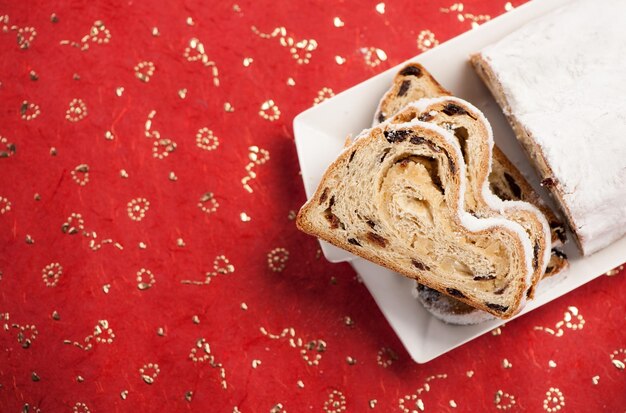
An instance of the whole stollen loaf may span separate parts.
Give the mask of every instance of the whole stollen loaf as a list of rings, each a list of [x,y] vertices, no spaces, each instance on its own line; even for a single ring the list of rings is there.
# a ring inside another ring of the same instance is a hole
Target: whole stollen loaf
[[[314,196],[303,206],[298,215],[297,224],[300,229],[369,260],[384,266],[499,317],[508,318],[517,313],[523,306],[528,288],[532,285],[533,267],[533,248],[523,226],[502,217],[478,218],[463,209],[466,190],[465,162],[457,139],[448,131],[436,125],[415,120],[405,123],[386,122],[362,133],[327,169]]]
[[[501,106],[515,133],[540,175],[544,186],[549,188],[561,207],[583,253],[590,254],[626,235],[626,98],[626,26],[623,18],[626,14],[626,2],[622,0],[605,0],[601,2],[589,0],[576,0],[526,25],[472,57],[472,63]]]

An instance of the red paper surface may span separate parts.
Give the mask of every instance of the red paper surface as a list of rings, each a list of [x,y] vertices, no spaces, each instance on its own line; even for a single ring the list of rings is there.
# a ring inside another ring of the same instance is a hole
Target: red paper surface
[[[8,155],[0,160],[0,411],[83,412],[142,411],[265,412],[424,411],[622,411],[626,406],[626,372],[619,368],[626,356],[625,306],[626,280],[621,268],[534,312],[424,365],[415,365],[348,264],[331,265],[321,257],[317,241],[297,231],[292,218],[305,199],[295,151],[291,122],[297,112],[520,4],[477,0],[454,4],[446,1],[357,1],[189,2],[141,1],[5,1],[0,6],[0,151]]]

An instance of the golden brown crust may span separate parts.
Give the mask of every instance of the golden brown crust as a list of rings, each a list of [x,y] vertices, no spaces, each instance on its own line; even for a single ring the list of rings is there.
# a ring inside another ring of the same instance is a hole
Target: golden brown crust
[[[531,134],[527,131],[512,112],[509,103],[501,85],[488,62],[484,59],[480,53],[471,56],[470,60],[476,72],[490,90],[496,101],[500,106],[505,116],[509,122],[518,140],[522,145],[528,157],[540,176],[543,186],[547,187],[552,195],[556,200],[567,222],[570,229],[575,236],[576,243],[579,250],[584,254],[581,243],[581,236],[577,231],[570,211],[564,200],[564,194],[558,182],[555,181],[553,171],[547,162],[544,154],[541,148],[535,141]]]

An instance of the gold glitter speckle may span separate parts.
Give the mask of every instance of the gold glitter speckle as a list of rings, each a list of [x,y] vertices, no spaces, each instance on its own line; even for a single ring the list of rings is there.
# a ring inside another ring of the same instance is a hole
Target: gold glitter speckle
[[[450,407],[455,408],[457,407],[457,403],[453,400],[450,400],[449,403]]]
[[[597,375],[592,377],[592,381],[593,385],[597,385],[599,384],[600,376]]]
[[[224,255],[216,256],[213,262],[213,267],[214,271],[209,271],[205,273],[205,281],[182,280],[181,283],[185,284],[200,285],[208,285],[213,277],[215,277],[221,274],[227,274],[234,273],[235,268],[230,262]]]
[[[549,360],[548,364],[550,368],[556,368],[557,366],[556,362],[552,361],[554,360]]]
[[[621,265],[618,267],[613,269],[606,272],[606,276],[614,276],[618,274],[619,274],[619,272],[623,270],[624,266],[622,265]]]
[[[35,81],[36,81],[40,78],[34,70],[32,70],[29,72],[29,76],[30,80]]]
[[[209,60],[208,56],[206,55],[204,47],[202,43],[196,38],[190,38],[188,45],[185,49],[183,54],[187,61],[192,62],[200,61],[206,67],[210,67],[214,86],[219,86],[219,77],[218,69],[215,62]]]
[[[314,105],[316,105],[334,96],[334,94],[333,90],[327,87],[325,87],[318,91],[317,97],[314,100]]]
[[[439,44],[439,41],[435,37],[434,33],[429,30],[422,30],[419,34],[417,40],[417,46],[419,50],[424,51],[431,49]]]
[[[250,162],[244,167],[248,175],[241,179],[241,182],[244,188],[248,192],[252,194],[253,190],[249,183],[252,179],[256,178],[256,173],[253,169],[258,165],[261,165],[265,163],[270,159],[270,155],[268,151],[264,149],[260,148],[256,146],[250,146],[248,156],[251,162]]]
[[[126,400],[129,393],[128,390],[123,390],[120,394],[120,396],[122,400]]]
[[[260,365],[262,364],[261,360],[255,359],[252,362],[252,368],[255,369]]]
[[[177,181],[178,179],[177,175],[172,171],[170,171],[168,175],[168,179],[171,181]]]
[[[35,243],[35,242],[33,238],[30,234],[26,234],[25,240],[26,244],[27,244],[31,245]]]
[[[277,27],[270,33],[261,33],[254,25],[251,28],[255,34],[264,39],[268,39],[278,37],[281,46],[288,48],[292,56],[292,58],[296,60],[298,64],[309,64],[313,51],[317,49],[317,41],[314,39],[304,39],[297,42],[292,36],[288,36],[285,27]]]
[[[357,362],[358,361],[354,358],[350,356],[347,356],[346,359],[347,364],[350,365],[355,365]]]
[[[564,333],[563,325],[564,326],[569,329],[574,330],[579,330],[583,329],[585,322],[584,318],[579,312],[578,308],[574,306],[569,306],[567,311],[564,314],[563,320],[560,321],[555,324],[554,329],[546,327],[539,326],[535,326],[534,329],[535,330],[543,331],[556,337],[562,337]]]
[[[250,57],[245,57],[243,60],[243,66],[245,67],[249,67],[254,61],[254,59]]]
[[[80,383],[84,382],[85,379],[81,376],[79,375],[77,376],[76,377],[76,381]]]
[[[75,123],[80,121],[86,117],[88,113],[86,104],[82,99],[74,98],[69,104],[69,106],[66,112],[65,119],[71,122]]]
[[[36,119],[41,113],[40,109],[38,105],[31,102],[24,100],[19,108],[21,119],[28,121]]]
[[[610,356],[611,361],[614,366],[619,370],[624,370],[626,367],[626,349],[622,348],[621,349],[615,350]]]
[[[198,315],[194,315],[192,318],[192,322],[197,325],[198,324],[200,324],[200,319]]]
[[[150,270],[142,268],[136,273],[136,280],[138,289],[143,291],[151,288],[156,282],[154,274]]]
[[[291,77],[287,79],[286,83],[288,86],[292,86],[292,88],[296,84],[294,79]]]
[[[377,400],[376,399],[372,399],[369,401],[369,405],[371,409],[374,409],[377,403]]]
[[[186,245],[183,239],[181,238],[177,238],[176,243],[178,247],[182,247],[181,248],[186,246]]]
[[[41,380],[39,376],[36,372],[33,371],[31,374],[31,378],[33,382],[39,382]]]
[[[378,351],[377,356],[377,364],[382,367],[386,368],[392,365],[394,361],[398,360],[398,356],[396,352],[390,348],[384,347]]]
[[[514,6],[510,3],[512,2],[506,2],[504,6],[505,11],[508,11],[506,12],[513,10]]]
[[[193,397],[193,391],[187,391],[184,396],[186,401],[189,402],[191,402]]]
[[[145,383],[150,385],[154,383],[155,379],[159,376],[160,370],[158,364],[154,363],[148,363],[139,369],[140,376]]]
[[[160,33],[158,27],[152,27],[151,32],[152,36],[156,37],[160,36]]]
[[[121,169],[120,172],[120,177],[125,178],[123,179],[127,179],[129,176],[126,170],[125,169]]]
[[[324,402],[323,409],[325,413],[338,413],[346,411],[346,398],[341,391],[337,390],[333,390],[329,395],[327,400]]]
[[[215,150],[219,145],[219,138],[211,130],[206,127],[203,127],[198,130],[196,134],[196,145],[200,148],[209,151]]]
[[[140,81],[148,83],[150,79],[154,73],[156,68],[153,62],[149,61],[141,61],[134,67],[135,75]]]
[[[178,94],[181,99],[185,99],[188,91],[186,88],[183,88],[178,90]]]
[[[42,277],[44,284],[48,287],[55,287],[58,283],[63,272],[63,268],[58,262],[54,262],[45,266],[42,270]]]
[[[244,302],[243,301],[240,305],[240,308],[245,311],[249,310],[248,309],[248,305]]]
[[[274,121],[280,118],[281,113],[278,107],[271,98],[261,104],[259,111],[259,116],[266,120],[270,121]]]
[[[36,30],[32,27],[22,27],[17,30],[17,44],[20,49],[28,49],[35,38],[37,34]]]
[[[130,219],[134,221],[140,221],[144,219],[147,212],[150,206],[150,202],[146,198],[138,197],[128,202],[127,207],[127,213]]]
[[[363,55],[366,64],[371,67],[375,67],[381,64],[382,62],[387,60],[387,56],[385,52],[381,49],[373,47],[367,48],[361,48],[360,51]]]
[[[378,13],[380,14],[384,14],[385,12],[385,7],[386,7],[384,2],[379,2],[381,3],[376,4],[375,8]]]
[[[111,291],[110,290],[111,285],[110,284],[106,284],[104,285],[103,285],[102,289],[105,294],[107,294]]]
[[[190,16],[186,18],[186,24],[189,26],[194,26],[195,24],[195,23],[192,17]]]
[[[251,221],[251,217],[246,213],[245,212],[241,212],[240,214],[240,218],[242,222],[249,222]]]
[[[53,12],[50,16],[50,21],[53,23],[58,23],[59,21],[59,20],[58,16],[54,13]]]
[[[115,93],[117,97],[121,97],[123,95],[125,88],[122,86],[115,88]]]
[[[551,387],[546,393],[546,397],[543,402],[543,409],[549,413],[557,412],[558,411],[565,407],[565,398],[562,392],[557,388]]]
[[[74,182],[81,186],[85,186],[89,181],[89,166],[86,164],[78,164],[71,172],[71,176]]]
[[[513,395],[506,393],[501,390],[499,390],[495,393],[494,402],[498,410],[507,410],[512,408],[516,403],[515,397]]]
[[[90,413],[90,410],[86,404],[81,402],[77,402],[73,407],[73,412],[76,413]]]
[[[275,248],[268,253],[267,258],[267,262],[268,266],[272,271],[277,272],[282,272],[286,266],[286,264],[289,258],[289,252],[285,248],[279,247],[280,248]]]
[[[302,380],[298,380],[297,383],[296,383],[299,388],[304,388],[305,386],[303,381]]]
[[[59,321],[60,320],[60,316],[58,312],[59,311],[54,310],[52,313],[51,318],[56,321]]]
[[[11,202],[5,197],[0,196],[0,214],[4,214],[10,211],[11,209]]]
[[[108,140],[113,140],[114,138],[114,134],[110,131],[106,131],[105,134],[105,139]]]
[[[228,113],[230,113],[234,112],[235,109],[233,105],[229,102],[225,102],[224,105],[224,111]]]
[[[341,65],[343,65],[346,61],[346,59],[345,58],[338,55],[336,55],[334,59],[335,59],[336,64]]]
[[[17,149],[15,144],[8,141],[8,138],[4,137],[5,136],[0,136],[0,145],[3,145],[6,150],[0,150],[0,158],[7,158],[13,156],[16,152]]]
[[[157,335],[161,337],[165,336],[165,329],[162,327],[158,327],[157,330]]]
[[[334,26],[338,28],[343,27],[345,24],[340,17],[334,17],[333,22]]]
[[[508,369],[512,368],[512,363],[510,363],[508,359],[504,358],[501,363],[502,367],[506,369]]]
[[[209,214],[216,212],[219,205],[212,192],[206,192],[201,196],[200,200],[197,205],[204,213]]]

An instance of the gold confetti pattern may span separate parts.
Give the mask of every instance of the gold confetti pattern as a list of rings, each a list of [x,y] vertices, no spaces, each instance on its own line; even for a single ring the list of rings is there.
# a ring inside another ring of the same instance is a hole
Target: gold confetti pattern
[[[285,27],[277,27],[270,33],[262,33],[254,26],[252,26],[252,32],[264,39],[277,38],[279,39],[280,45],[288,49],[293,59],[295,59],[298,64],[308,64],[312,56],[312,52],[316,50],[318,45],[316,39],[309,39],[295,40],[293,36],[287,34],[287,31]]]
[[[316,105],[324,101],[329,99],[335,95],[332,89],[327,87],[325,87],[320,90],[314,100],[314,105]]]
[[[202,127],[204,128],[200,128],[196,134],[196,145],[200,148],[207,151],[212,151],[216,149],[219,145],[219,139],[211,130],[206,127]]]
[[[274,249],[268,253],[267,258],[267,262],[269,269],[275,272],[282,272],[285,268],[287,262],[289,258],[289,252],[284,248],[279,247]]]
[[[564,335],[565,331],[563,327],[573,330],[580,330],[584,327],[585,321],[583,317],[579,312],[577,307],[569,306],[567,311],[564,314],[563,320],[560,321],[555,324],[554,328],[551,328],[539,326],[535,326],[534,329],[539,331],[543,331],[547,333],[556,337],[561,337]]]
[[[84,119],[88,114],[87,107],[84,101],[78,98],[74,98],[69,104],[66,114],[65,119],[71,122],[75,123],[80,121]]]
[[[151,78],[155,72],[156,68],[154,63],[150,61],[141,61],[134,67],[135,77],[141,81],[146,83],[150,81],[150,77]],[[123,87],[122,90],[123,92]]]
[[[235,267],[230,262],[224,255],[216,256],[213,262],[213,271],[209,271],[205,273],[205,279],[202,281],[185,280],[181,281],[183,284],[202,285],[208,285],[211,281],[212,278],[222,275],[231,274],[235,272]],[[179,246],[184,246],[184,243],[179,243]]]
[[[324,403],[323,409],[325,413],[339,413],[347,411],[346,402],[346,398],[342,392],[338,390],[333,390],[329,395],[327,400]]]
[[[433,32],[429,30],[422,30],[419,34],[417,38],[417,45],[418,49],[422,51],[426,51],[437,46],[439,42],[436,38]]]
[[[495,407],[499,410],[507,410],[511,409],[515,406],[516,402],[515,397],[511,394],[505,392],[501,390],[498,390],[495,395],[494,400]]]
[[[148,210],[150,206],[150,202],[145,198],[139,197],[135,198],[128,202],[127,207],[127,213],[129,218],[134,221],[140,221],[144,219]]]
[[[361,48],[360,51],[362,54],[365,62],[367,66],[373,67],[377,67],[383,62],[387,60],[387,54],[381,49],[373,47],[369,47],[367,48]]]
[[[35,119],[41,114],[41,110],[37,104],[24,100],[21,105],[19,111],[20,111],[20,115],[23,120],[30,121]]]
[[[447,374],[438,374],[427,377],[423,385],[419,388],[412,394],[406,394],[403,398],[399,399],[399,409],[404,413],[412,413],[416,411],[425,411],[426,405],[422,398],[422,394],[426,395],[425,394],[431,391],[431,387],[430,383],[435,380],[442,380],[447,378]]]
[[[254,169],[258,165],[263,165],[270,159],[270,155],[268,151],[257,146],[252,146],[248,148],[249,150],[248,157],[250,161],[245,167],[247,174],[241,181],[244,188],[247,192],[252,193],[253,191],[252,187],[248,184],[251,180],[256,178],[256,173]]]
[[[48,287],[55,287],[59,282],[60,278],[63,273],[63,268],[58,262],[54,262],[47,265],[43,268],[42,273],[42,277],[44,284]]]
[[[565,407],[565,398],[562,392],[557,388],[552,387],[546,392],[546,396],[543,402],[543,408],[546,412],[551,413],[557,412],[561,410],[561,409]]]

